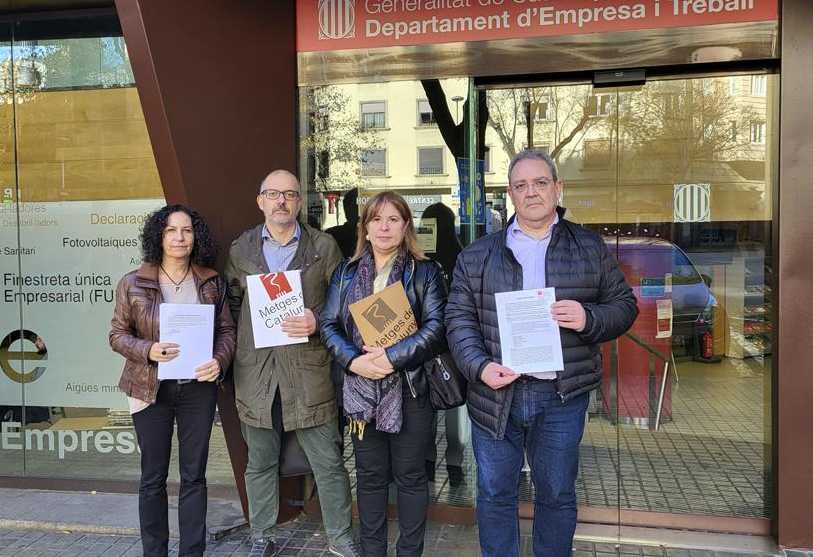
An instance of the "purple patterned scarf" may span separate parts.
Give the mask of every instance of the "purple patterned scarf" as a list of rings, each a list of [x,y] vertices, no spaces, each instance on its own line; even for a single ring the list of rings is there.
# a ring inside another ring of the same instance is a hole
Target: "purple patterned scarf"
[[[351,373],[345,376],[343,387],[343,397],[344,413],[350,420],[351,433],[357,433],[360,441],[363,437],[364,428],[367,423],[374,422],[377,430],[388,433],[399,433],[402,423],[402,375],[397,370],[381,380],[373,380]],[[369,250],[360,258],[355,276],[348,288],[347,301],[348,305],[374,294],[375,266],[374,258]],[[406,258],[404,252],[400,252],[396,255],[386,285],[402,280]],[[345,330],[358,348],[362,349],[364,342],[349,311],[344,316]]]

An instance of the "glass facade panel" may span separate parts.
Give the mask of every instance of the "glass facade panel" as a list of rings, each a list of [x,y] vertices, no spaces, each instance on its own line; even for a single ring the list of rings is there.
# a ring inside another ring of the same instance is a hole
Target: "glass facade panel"
[[[3,368],[0,389],[0,474],[60,478],[138,480],[140,467],[136,439],[126,401],[117,384],[124,360],[110,349],[107,342],[115,285],[122,275],[140,265],[139,231],[147,214],[165,203],[125,45],[121,36],[11,40],[0,45],[0,183],[3,192],[0,208],[0,257],[3,263],[3,294],[0,315],[0,363]],[[209,483],[234,482],[222,433],[212,435]],[[172,463],[170,481],[178,481],[177,464]]]
[[[618,222],[615,235],[618,258],[633,283],[642,313],[629,335],[619,340],[619,386],[625,374],[632,379],[629,392],[647,393],[644,407],[636,411],[619,403],[618,412],[621,425],[623,508],[664,512],[770,518],[773,493],[771,483],[770,390],[772,369],[773,263],[771,235],[775,189],[771,135],[777,82],[776,75],[736,76],[741,83],[734,91],[748,91],[750,83],[764,84],[761,94],[750,98],[732,94],[726,77],[648,82],[639,92],[618,91]],[[653,101],[667,87],[681,110],[661,118]],[[760,122],[759,140],[730,134],[730,121],[743,129],[748,121]],[[663,488],[654,493],[646,487],[656,479]],[[646,203],[646,211],[634,211],[633,205]],[[642,360],[642,350],[650,351],[648,362]],[[644,259],[639,253],[643,248],[649,253]]]
[[[127,56],[125,43],[122,37],[95,37],[85,38],[38,40],[24,40],[16,43],[20,56],[18,80],[23,80],[22,85],[27,86],[33,84],[29,73],[39,73],[39,90],[76,89],[91,89],[131,86],[135,83]]]
[[[117,385],[124,359],[110,350],[107,339],[113,307],[113,291],[120,277],[140,264],[139,230],[147,214],[165,202],[124,42],[121,36],[59,39],[15,40],[0,42],[0,255],[2,266],[3,293],[0,308],[0,475],[137,481],[140,471],[136,439],[125,398]],[[212,435],[208,478],[210,483],[234,483],[222,433]],[[178,481],[177,449],[173,451],[170,480]],[[37,36],[35,24],[25,26]]]
[[[348,255],[355,245],[357,208],[378,191],[400,192],[410,204],[424,250],[450,271],[460,247],[473,237],[502,228],[514,211],[504,191],[509,159],[527,146],[546,150],[557,162],[564,187],[562,203],[571,219],[602,234],[634,290],[642,313],[629,333],[603,347],[604,382],[590,397],[577,488],[580,507],[597,512],[598,520],[614,521],[619,510],[751,518],[769,517],[773,490],[770,484],[770,401],[772,326],[772,267],[773,131],[776,76],[738,76],[650,81],[640,88],[595,90],[589,85],[477,89],[467,80],[431,80],[333,86],[348,102],[326,118],[339,138],[343,121],[355,122],[347,133],[358,134],[358,99],[381,99],[391,108],[385,129],[377,130],[342,158],[336,145],[329,147],[331,165],[357,157],[363,162],[350,179],[322,181],[317,173],[303,176],[319,223],[340,239],[351,230]],[[440,414],[433,502],[467,506],[475,503],[475,470],[464,419]],[[302,161],[314,156],[308,125],[321,110],[307,100],[317,98],[321,88],[304,89]],[[415,126],[407,107],[411,98],[426,96],[436,127]],[[441,453],[451,462],[462,445],[464,482],[452,484]],[[529,476],[523,473],[520,493],[524,504],[533,502],[534,488]],[[765,97],[751,95],[752,77],[765,78]],[[439,224],[438,207],[453,218],[452,227]],[[345,445],[348,467],[354,467],[350,442]],[[752,130],[752,123],[762,124],[761,133]],[[443,229],[455,231],[449,241]]]
[[[546,151],[557,163],[560,178],[565,182],[562,203],[568,210],[567,217],[580,224],[584,221],[574,217],[576,207],[589,207],[600,212],[610,223],[616,218],[613,177],[614,150],[607,134],[613,100],[611,95],[594,93],[591,87],[584,85],[565,85],[556,87],[527,87],[486,90],[489,125],[485,136],[491,147],[491,161],[495,171],[493,192],[504,192],[506,187],[508,162],[523,149],[529,147]],[[600,522],[616,522],[620,493],[618,471],[619,452],[617,420],[613,408],[604,402],[601,391],[594,391],[590,396],[584,433],[580,449],[580,469],[576,484],[577,497],[580,508],[590,508]],[[533,505],[535,490],[529,473],[523,473],[520,494],[522,504]],[[588,196],[574,195],[573,183],[581,176],[597,176]],[[506,217],[513,217],[514,209],[510,197],[506,196]],[[613,361],[611,356],[604,361]]]
[[[24,454],[21,450],[11,451],[5,449],[10,439],[14,445],[14,428],[26,421],[23,406],[25,386],[28,377],[23,362],[25,348],[31,350],[33,357],[36,353],[32,345],[21,337],[20,323],[20,309],[18,305],[5,302],[6,298],[14,295],[18,289],[13,286],[13,280],[19,276],[20,247],[18,229],[18,212],[16,200],[17,184],[14,129],[15,107],[13,103],[11,75],[12,49],[10,38],[4,39],[4,29],[0,34],[0,121],[0,258],[2,262],[3,290],[3,318],[9,325],[0,331],[0,361],[2,388],[0,410],[0,475],[22,475],[24,468]]]
[[[19,354],[20,361],[4,364],[2,405],[23,401],[24,411],[3,413],[2,473],[31,476],[120,479],[134,479],[139,475],[136,442],[125,400],[117,387],[121,358],[110,350],[107,341],[115,285],[120,276],[140,263],[138,232],[147,212],[163,204],[163,195],[137,94],[121,37],[13,41],[3,52],[3,164],[0,174],[4,190],[2,237],[4,269],[1,326],[9,354]]]
[[[556,160],[564,186],[562,203],[571,219],[602,234],[616,256],[635,293],[641,313],[629,333],[603,347],[605,381],[592,398],[582,450],[579,504],[651,512],[762,518],[769,518],[773,491],[770,481],[770,390],[772,367],[773,268],[771,231],[774,190],[772,140],[777,79],[773,74],[651,81],[639,88],[593,90],[589,84],[488,91],[490,114],[499,116],[501,145],[515,122],[519,128],[512,142],[547,149]],[[525,127],[520,109],[523,101],[534,116]],[[765,83],[764,96],[753,94],[753,84]],[[548,102],[548,119],[539,118],[539,107]],[[735,133],[750,126],[750,136]]]
[[[426,255],[440,263],[447,278],[451,277],[454,264],[471,227],[471,220],[461,217],[461,205],[468,196],[467,141],[472,130],[462,102],[469,94],[469,79],[406,81],[304,88],[300,92],[301,112],[300,168],[312,169],[301,177],[308,189],[309,221],[318,224],[335,237],[346,257],[353,254],[356,245],[359,210],[370,197],[381,191],[394,191],[402,195],[410,206],[420,245]],[[436,478],[429,486],[433,503],[471,507],[474,503],[475,474],[470,443],[470,428],[465,409],[460,408],[436,415],[437,432],[429,448],[432,459],[428,466]],[[387,108],[386,127],[364,125],[368,107],[374,103]],[[308,161],[314,159],[319,151],[330,153],[331,177],[325,181]],[[345,459],[353,479],[356,473],[351,441],[348,437],[345,441]],[[502,220],[500,215],[489,220],[489,227],[501,226]],[[342,164],[346,174],[333,177],[332,170]],[[343,161],[362,161],[355,168]],[[480,165],[479,178],[481,188],[484,175]],[[485,229],[485,218],[481,211],[480,221]],[[328,105],[326,98],[340,101]],[[444,135],[455,139],[449,145]],[[321,130],[330,129],[328,136]],[[418,113],[416,126],[416,98]]]

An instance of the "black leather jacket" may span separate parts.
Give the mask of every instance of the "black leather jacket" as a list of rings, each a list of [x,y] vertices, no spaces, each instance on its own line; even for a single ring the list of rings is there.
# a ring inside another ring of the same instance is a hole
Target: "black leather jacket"
[[[444,323],[444,315],[447,293],[440,266],[431,260],[417,260],[408,256],[402,280],[406,294],[419,326],[418,331],[385,350],[395,370],[404,373],[407,384],[413,397],[424,396],[428,389],[422,366],[424,362],[447,350]],[[362,354],[349,337],[345,329],[343,316],[348,313],[347,290],[358,268],[358,261],[345,261],[337,267],[332,277],[324,305],[319,315],[321,339],[333,357],[332,377],[337,386],[342,385],[345,372],[350,374],[349,367],[352,360]]]
[[[556,389],[563,403],[600,385],[602,364],[599,344],[614,339],[628,330],[638,315],[636,300],[615,259],[599,235],[563,218],[565,210],[559,209],[560,221],[554,228],[546,255],[546,285],[556,289],[556,298],[579,301],[586,310],[587,321],[583,332],[560,328],[565,369],[557,374]],[[468,246],[458,257],[446,312],[447,339],[456,363],[469,382],[467,396],[469,415],[473,421],[499,439],[503,437],[511,405],[514,384],[495,391],[479,379],[483,369],[490,361],[501,363],[501,351],[495,299],[495,293],[521,290],[523,285],[522,268],[506,244],[506,229],[480,239]]]

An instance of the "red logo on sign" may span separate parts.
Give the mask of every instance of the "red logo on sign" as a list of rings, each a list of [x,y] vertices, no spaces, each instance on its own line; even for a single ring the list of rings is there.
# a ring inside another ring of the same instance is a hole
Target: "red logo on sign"
[[[284,294],[292,292],[292,289],[285,274],[283,273],[269,273],[260,276],[260,280],[269,296],[271,300],[273,300]]]

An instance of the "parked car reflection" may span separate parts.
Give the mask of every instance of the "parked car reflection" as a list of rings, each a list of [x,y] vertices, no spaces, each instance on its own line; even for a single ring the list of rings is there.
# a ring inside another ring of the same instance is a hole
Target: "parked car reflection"
[[[654,298],[670,297],[672,301],[672,337],[684,341],[687,353],[700,359],[708,359],[709,354],[704,354],[701,345],[703,336],[712,329],[712,308],[716,306],[717,302],[710,289],[711,278],[700,273],[689,257],[680,247],[669,241],[659,238],[628,236],[604,236],[605,241],[616,256],[639,301]]]

